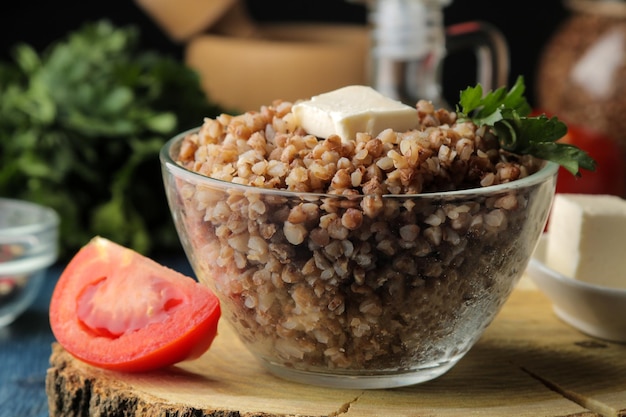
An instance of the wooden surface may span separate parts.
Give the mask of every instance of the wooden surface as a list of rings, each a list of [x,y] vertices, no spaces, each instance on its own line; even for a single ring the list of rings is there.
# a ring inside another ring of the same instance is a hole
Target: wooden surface
[[[544,296],[533,288],[522,285],[515,292],[479,342],[457,366],[439,379],[410,387],[388,390],[347,390],[320,388],[284,381],[266,372],[244,348],[227,326],[222,325],[212,348],[199,360],[183,363],[170,369],[146,374],[128,375],[96,369],[74,359],[58,345],[54,346],[46,381],[50,416],[116,415],[184,416],[429,416],[626,416],[626,345],[606,342],[588,337],[558,320]]]

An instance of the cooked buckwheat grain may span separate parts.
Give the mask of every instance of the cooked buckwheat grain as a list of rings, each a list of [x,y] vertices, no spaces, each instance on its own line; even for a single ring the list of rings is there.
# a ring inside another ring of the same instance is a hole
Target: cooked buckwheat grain
[[[511,191],[495,194],[428,198],[428,193],[484,187],[517,180],[536,172],[542,161],[505,153],[488,131],[469,122],[457,122],[455,113],[435,108],[426,100],[415,105],[421,121],[419,128],[404,133],[388,129],[374,137],[363,132],[346,142],[335,136],[320,140],[296,125],[289,102],[277,101],[254,112],[205,120],[200,130],[186,135],[175,158],[184,168],[222,181],[226,184],[180,183],[185,225],[196,251],[194,262],[199,279],[212,286],[221,297],[224,313],[235,323],[248,346],[263,357],[305,370],[409,369],[415,361],[431,358],[443,349],[450,358],[472,344],[475,329],[463,330],[458,323],[475,321],[487,325],[514,284],[524,261],[512,244],[514,235],[536,234],[543,224],[528,217],[533,191]],[[294,193],[266,192],[270,189]],[[238,188],[228,184],[251,186]]]

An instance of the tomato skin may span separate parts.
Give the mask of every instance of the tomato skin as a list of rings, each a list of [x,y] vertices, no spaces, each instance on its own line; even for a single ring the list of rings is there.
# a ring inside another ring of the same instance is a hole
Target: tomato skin
[[[129,249],[97,236],[81,249],[69,263],[62,273],[53,292],[50,305],[50,323],[55,338],[70,354],[85,362],[98,367],[125,372],[141,372],[162,368],[186,360],[197,358],[209,348],[215,338],[221,312],[218,299],[210,290],[193,280]],[[124,308],[126,314],[140,318],[151,317],[153,312],[151,300],[158,300],[160,293],[153,292],[169,288],[177,298],[177,303],[165,306],[160,312],[158,320],[138,321],[144,326],[119,335],[106,335],[89,326],[87,318],[97,318],[89,315],[99,315],[108,308],[94,298],[95,312],[78,312],[78,304],[91,301],[84,290],[99,284],[105,280],[114,296],[116,287],[123,288],[125,293],[119,295],[119,302],[108,305],[117,314]],[[128,286],[128,280],[134,281]]]

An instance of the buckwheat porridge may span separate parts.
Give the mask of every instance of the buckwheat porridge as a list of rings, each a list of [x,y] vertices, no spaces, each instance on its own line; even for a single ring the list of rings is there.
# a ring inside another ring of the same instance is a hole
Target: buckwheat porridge
[[[192,181],[172,184],[180,189],[188,238],[202,251],[190,252],[199,279],[212,287],[221,298],[224,314],[237,327],[246,345],[262,357],[304,370],[334,370],[339,373],[367,369],[406,369],[444,349],[450,358],[463,353],[479,334],[475,328],[463,331],[468,322],[490,323],[526,265],[524,257],[543,227],[544,212],[531,215],[537,186],[499,192],[441,196],[435,192],[479,188],[515,181],[536,172],[544,162],[529,156],[516,156],[500,150],[496,139],[470,122],[457,122],[455,112],[435,108],[427,101],[418,102],[419,127],[402,133],[388,128],[375,137],[361,132],[349,141],[332,135],[325,140],[309,134],[296,124],[290,102],[277,101],[254,112],[205,120],[199,131],[187,134],[172,158],[185,169],[226,182],[214,186]],[[513,246],[513,236],[520,236],[530,246],[521,251]],[[505,270],[504,276],[490,271]]]

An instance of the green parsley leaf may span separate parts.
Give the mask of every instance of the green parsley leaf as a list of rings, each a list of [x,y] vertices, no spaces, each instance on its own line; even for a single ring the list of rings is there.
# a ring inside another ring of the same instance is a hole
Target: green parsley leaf
[[[528,154],[558,163],[574,175],[581,176],[580,169],[595,170],[596,162],[584,151],[572,145],[556,142],[567,133],[567,126],[555,117],[549,118],[544,115],[530,117],[531,108],[524,95],[525,91],[524,79],[520,75],[512,88],[508,91],[503,87],[484,94],[481,84],[474,87],[469,87],[461,92],[459,103],[456,109],[460,121],[469,120],[479,126],[487,126],[498,139],[502,148],[510,152],[520,154]]]
[[[181,249],[165,198],[158,158],[160,147],[175,134],[196,126],[205,117],[214,117],[226,110],[209,101],[202,90],[198,74],[173,57],[141,48],[138,27],[117,27],[107,20],[86,24],[38,51],[26,44],[15,45],[13,61],[0,62],[0,195],[32,201],[55,208],[60,216],[60,256],[65,257],[74,253],[95,235],[104,236],[144,254]]]

